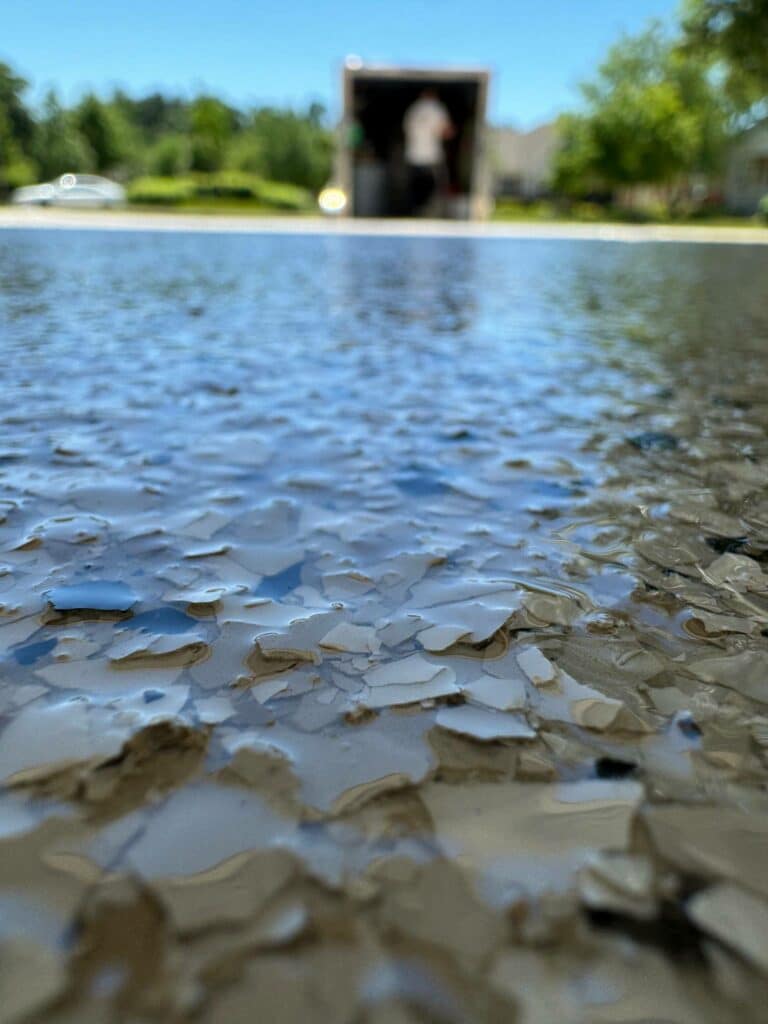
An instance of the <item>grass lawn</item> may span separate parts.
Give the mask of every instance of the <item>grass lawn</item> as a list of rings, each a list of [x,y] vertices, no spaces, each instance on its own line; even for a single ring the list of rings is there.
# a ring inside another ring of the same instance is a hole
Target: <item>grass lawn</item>
[[[130,211],[190,214],[199,214],[251,216],[296,216],[317,215],[318,209],[296,210],[267,205],[251,199],[215,199],[193,199],[175,203],[131,203],[125,208]]]
[[[550,222],[605,223],[674,224],[708,227],[765,227],[767,223],[758,216],[737,216],[716,212],[684,216],[643,216],[634,211],[608,208],[591,203],[576,203],[568,209],[546,199],[523,204],[514,200],[498,200],[490,220],[505,222]]]
[[[758,216],[746,217],[731,216],[714,212],[707,215],[643,218],[629,212],[602,207],[595,204],[575,204],[569,209],[548,201],[525,203],[509,200],[500,200],[489,218],[492,223],[552,223],[680,225],[705,228],[730,227],[768,229],[768,223]],[[192,197],[179,201],[130,202],[123,209],[127,212],[190,215],[221,215],[255,217],[318,217],[321,211],[314,202],[298,208],[267,203],[255,198],[215,197]]]
[[[547,201],[525,203],[503,200],[498,202],[490,218],[493,222],[523,222],[623,223],[676,224],[707,227],[766,227],[765,222],[758,217],[742,217],[717,213],[684,217],[644,218],[626,211],[609,209],[591,204],[576,204],[569,210]],[[174,203],[131,203],[128,208],[144,212],[163,212],[187,214],[262,216],[318,216],[319,210],[315,205],[303,209],[288,209],[266,204],[254,199],[220,198],[194,198]]]

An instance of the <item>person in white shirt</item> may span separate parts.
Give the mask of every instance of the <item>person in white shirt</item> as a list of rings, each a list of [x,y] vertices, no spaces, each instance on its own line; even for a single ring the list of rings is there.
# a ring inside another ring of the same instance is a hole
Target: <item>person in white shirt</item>
[[[453,135],[454,130],[447,110],[438,98],[436,90],[427,87],[407,110],[402,121],[405,138],[405,158],[409,168],[410,204],[412,214],[420,213],[428,205],[434,194],[445,167],[444,141]]]

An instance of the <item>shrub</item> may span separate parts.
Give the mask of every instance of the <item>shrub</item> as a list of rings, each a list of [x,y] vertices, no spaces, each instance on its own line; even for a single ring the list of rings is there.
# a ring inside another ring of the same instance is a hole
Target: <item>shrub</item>
[[[495,219],[515,221],[547,220],[552,219],[553,215],[552,205],[546,200],[529,200],[507,197],[501,197],[496,202],[494,213]]]
[[[251,201],[257,206],[286,211],[300,211],[312,209],[313,203],[312,194],[304,188],[286,183],[269,181],[241,172],[227,171],[176,178],[157,176],[146,176],[135,179],[128,188],[129,202],[149,204],[170,205],[185,203],[196,200],[240,200]]]
[[[37,180],[37,168],[34,162],[19,154],[0,167],[0,190],[5,191],[32,184]]]
[[[253,175],[237,171],[222,171],[214,173],[196,176],[196,195],[202,198],[256,199],[261,182],[259,178]]]
[[[152,204],[178,204],[193,198],[195,194],[195,182],[188,178],[173,178],[154,176],[146,176],[135,179],[128,187],[128,198],[130,202]]]
[[[758,213],[760,217],[764,222],[768,223],[768,193],[760,201],[758,205]]]
[[[310,209],[313,205],[313,199],[311,194],[307,189],[288,183],[260,180],[256,192],[256,197],[263,205],[277,209],[298,211]]]
[[[669,207],[661,201],[648,201],[641,205],[625,206],[616,206],[611,208],[612,219],[616,219],[628,223],[644,224],[663,221],[669,219]]]
[[[579,221],[590,222],[599,222],[605,220],[606,214],[605,208],[596,203],[585,201],[573,203],[572,214],[575,219]]]

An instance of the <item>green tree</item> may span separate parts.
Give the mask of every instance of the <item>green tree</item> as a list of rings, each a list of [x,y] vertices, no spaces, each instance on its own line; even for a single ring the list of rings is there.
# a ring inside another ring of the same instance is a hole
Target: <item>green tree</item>
[[[330,174],[332,153],[332,138],[321,122],[321,109],[316,106],[306,115],[264,107],[253,114],[247,134],[249,145],[246,156],[240,155],[240,168],[257,170],[256,166],[248,166],[248,161],[259,165],[258,171],[272,180],[288,182],[316,191],[325,184]]]
[[[41,177],[45,179],[53,178],[68,172],[86,172],[95,169],[94,155],[87,142],[79,130],[72,114],[62,108],[55,93],[51,90],[47,94],[43,104],[42,115],[36,127],[34,150]]]
[[[226,161],[228,166],[234,170],[246,172],[264,177],[269,177],[268,161],[265,156],[263,141],[257,132],[251,129],[247,129],[234,136],[228,149]]]
[[[128,127],[116,109],[98,99],[94,94],[87,94],[74,110],[73,114],[75,126],[91,150],[95,170],[101,173],[113,171],[128,157],[131,148]]]
[[[36,120],[24,104],[25,81],[0,62],[0,191],[41,178],[52,178],[66,172],[96,171],[126,178],[149,174],[165,178],[185,175],[188,171],[211,172],[239,170],[305,189],[317,190],[326,182],[330,173],[333,139],[325,125],[325,109],[313,102],[304,113],[266,108],[245,114],[212,95],[201,95],[191,102],[156,92],[135,99],[119,89],[107,101],[90,92],[71,108],[64,108],[53,91],[48,93]]]
[[[558,119],[559,148],[556,156],[553,183],[557,191],[570,195],[581,196],[603,192],[608,186],[599,171],[600,153],[592,123],[588,116],[576,114],[565,114]]]
[[[146,161],[150,174],[168,177],[184,175],[190,168],[192,156],[190,142],[187,135],[179,134],[167,134],[162,136],[148,149]]]
[[[555,185],[565,191],[577,194],[635,184],[673,185],[691,174],[715,170],[723,152],[728,112],[702,61],[680,51],[656,23],[641,35],[624,38],[610,50],[595,79],[581,86],[585,109],[562,120],[562,145],[556,162]]]
[[[175,97],[167,97],[158,92],[136,99],[131,98],[120,89],[113,94],[112,105],[132,127],[145,144],[151,144],[168,135],[189,134],[189,104]]]
[[[726,71],[726,83],[731,94],[740,105],[745,106],[768,99],[768,0],[687,0],[683,16],[683,26],[689,51],[724,64]]]
[[[7,64],[0,62],[0,105],[6,126],[6,130],[23,152],[28,152],[32,142],[34,133],[34,120],[25,105],[23,97],[28,85],[26,80],[17,75]]]
[[[210,96],[200,96],[193,102],[190,112],[192,158],[192,169],[200,171],[218,171],[224,166],[227,148],[232,135],[238,124],[237,112],[217,98]]]
[[[32,159],[27,156],[13,134],[12,125],[6,111],[0,107],[0,194],[5,193],[20,186],[32,183],[37,176],[37,169]]]
[[[32,147],[34,135],[34,122],[24,103],[23,95],[27,87],[26,81],[15,74],[7,64],[0,63],[0,190],[4,191],[33,181],[37,172],[32,156]]]

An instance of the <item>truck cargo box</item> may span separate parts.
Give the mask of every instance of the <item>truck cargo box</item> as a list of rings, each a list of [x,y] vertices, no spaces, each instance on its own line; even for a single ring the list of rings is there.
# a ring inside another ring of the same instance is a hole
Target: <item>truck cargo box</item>
[[[485,218],[490,208],[490,188],[485,156],[485,122],[489,72],[477,69],[433,69],[371,66],[349,58],[343,69],[343,113],[336,163],[336,183],[347,196],[346,214],[360,217],[403,217],[414,213],[409,198],[409,171],[405,156],[403,122],[406,112],[426,89],[432,89],[447,110],[454,129],[453,136],[444,142],[444,161],[434,199],[430,204],[429,215],[457,219]]]

